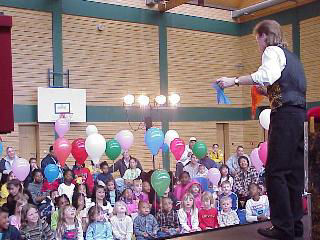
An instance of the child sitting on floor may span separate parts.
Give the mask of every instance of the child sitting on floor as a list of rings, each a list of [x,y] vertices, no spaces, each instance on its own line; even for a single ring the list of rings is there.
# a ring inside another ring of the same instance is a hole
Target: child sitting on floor
[[[252,182],[249,186],[249,190],[251,198],[247,201],[246,206],[246,218],[247,222],[264,221],[268,220],[270,218],[269,203],[268,198],[265,194],[261,196],[261,191],[260,187],[256,184]]]
[[[204,230],[217,228],[219,227],[218,220],[218,213],[217,209],[213,207],[215,205],[214,202],[212,195],[210,192],[204,192],[201,197],[202,203],[203,208],[199,210],[199,224],[201,229]]]
[[[140,201],[138,206],[139,210],[139,214],[134,220],[134,232],[137,240],[142,240],[153,239],[157,237],[157,235],[159,228],[157,221],[154,216],[150,214],[150,204],[142,201]]]
[[[237,211],[232,210],[232,199],[229,197],[222,197],[220,200],[221,210],[218,215],[218,222],[220,227],[235,225],[240,223],[240,221],[236,212]]]

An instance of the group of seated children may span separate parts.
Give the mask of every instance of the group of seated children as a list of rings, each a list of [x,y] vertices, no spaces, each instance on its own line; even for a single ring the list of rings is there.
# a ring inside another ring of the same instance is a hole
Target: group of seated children
[[[173,178],[171,185],[162,197],[157,196],[150,184],[150,178],[145,177],[136,167],[136,160],[130,159],[131,168],[126,171],[123,179],[113,179],[105,162],[101,164],[102,173],[96,179],[92,193],[86,184],[75,181],[73,170],[66,170],[62,181],[57,184],[53,183],[44,189],[44,182],[41,170],[35,169],[32,173],[32,182],[25,186],[10,173],[7,182],[1,187],[1,194],[5,190],[9,193],[5,198],[1,195],[3,205],[0,209],[0,233],[3,239],[44,239],[48,240],[55,239],[62,240],[103,239],[130,240],[134,235],[137,240],[160,238],[233,225],[240,223],[238,205],[238,197],[232,190],[233,181],[224,166],[220,169],[222,176],[218,186],[209,187],[205,189],[202,184],[195,179],[191,179],[189,173],[184,171],[180,175],[176,183]],[[245,217],[248,222],[263,221],[269,218],[269,206],[267,196],[261,194],[261,188],[256,184],[252,182],[249,186],[250,197],[245,206]]]

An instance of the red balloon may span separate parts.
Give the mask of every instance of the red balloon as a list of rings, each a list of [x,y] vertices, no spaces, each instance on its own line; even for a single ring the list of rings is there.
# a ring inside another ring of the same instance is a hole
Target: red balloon
[[[69,156],[71,152],[71,145],[67,139],[63,138],[60,138],[56,139],[53,146],[55,155],[57,158],[59,162],[62,167],[65,165],[66,160]]]
[[[267,142],[265,142],[261,144],[259,148],[258,153],[259,157],[265,167],[267,163],[267,159],[268,147]]]
[[[84,164],[85,160],[87,159],[88,155],[85,149],[85,139],[79,138],[72,142],[72,146],[71,153],[75,160],[76,160],[77,164],[81,165]]]
[[[183,140],[179,138],[175,138],[171,143],[170,145],[170,149],[174,156],[175,156],[176,160],[180,160],[185,150],[185,144]]]

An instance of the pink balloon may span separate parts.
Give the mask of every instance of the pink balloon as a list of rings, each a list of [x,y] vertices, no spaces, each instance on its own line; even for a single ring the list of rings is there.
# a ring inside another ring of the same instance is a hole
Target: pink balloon
[[[259,149],[257,148],[255,148],[251,153],[250,157],[252,165],[253,165],[258,172],[260,172],[260,171],[263,166],[263,164],[261,160],[260,161],[259,152],[258,154]]]
[[[208,174],[207,176],[209,180],[213,185],[218,186],[218,182],[219,182],[221,177],[221,173],[220,173],[219,169],[215,168],[212,168],[208,170]]]
[[[267,162],[267,157],[268,149],[267,142],[265,142],[261,144],[258,151],[259,158],[260,158],[264,166],[266,166]]]
[[[181,159],[181,157],[183,154],[185,150],[185,144],[183,140],[179,138],[175,138],[172,142],[171,140],[170,147],[170,149],[173,154],[175,157],[177,161]]]
[[[26,159],[21,158],[14,160],[14,161],[12,165],[12,169],[13,173],[20,181],[24,181],[29,174],[30,170],[30,166],[29,162]]]
[[[69,131],[70,127],[70,123],[68,119],[64,117],[60,117],[60,118],[56,120],[55,125],[55,130],[59,137],[61,138]]]
[[[72,147],[68,140],[64,138],[59,138],[57,139],[56,139],[53,146],[54,150],[54,153],[57,158],[59,162],[62,167],[65,165],[66,160],[69,156],[71,152]]]
[[[118,141],[121,146],[122,150],[129,150],[133,144],[134,140],[134,137],[132,133],[128,130],[123,130],[119,132],[116,135],[115,139]]]

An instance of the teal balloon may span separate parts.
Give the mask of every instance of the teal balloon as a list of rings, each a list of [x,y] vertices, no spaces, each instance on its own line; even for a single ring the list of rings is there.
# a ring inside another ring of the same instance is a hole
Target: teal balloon
[[[159,151],[159,149],[163,146],[164,140],[164,135],[161,129],[157,128],[149,128],[145,135],[145,142],[149,150],[151,151],[152,155],[157,155]]]
[[[167,171],[165,170],[157,170],[155,171],[154,171],[151,177],[151,184],[156,193],[161,197],[163,196],[165,192],[168,188],[170,184],[170,177]]]
[[[56,180],[58,178],[59,174],[59,169],[57,165],[53,164],[48,164],[50,165],[47,165],[44,171],[44,174],[46,178],[49,181],[47,182],[52,182]]]
[[[113,160],[113,161],[119,157],[121,153],[121,146],[119,142],[116,140],[115,139],[108,141],[106,144],[106,148],[105,152],[109,159]]]
[[[2,156],[3,148],[3,144],[0,140],[0,156]]]
[[[193,146],[192,150],[194,155],[199,159],[201,159],[207,155],[207,147],[205,143],[201,141],[197,141],[195,145]]]

